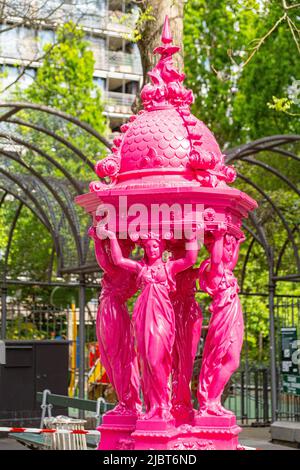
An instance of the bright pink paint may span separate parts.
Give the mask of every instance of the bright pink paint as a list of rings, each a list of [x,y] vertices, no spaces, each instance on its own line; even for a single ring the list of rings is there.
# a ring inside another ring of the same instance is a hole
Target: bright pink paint
[[[121,240],[124,227],[122,220],[117,219],[115,231],[105,231],[111,240],[100,241],[92,228],[97,260],[104,272],[97,322],[97,331],[102,357],[109,377],[116,390],[121,404],[111,413],[107,413],[100,428],[101,436],[99,449],[237,449],[239,429],[234,416],[222,407],[220,400],[222,392],[231,375],[238,366],[243,334],[243,319],[238,294],[237,282],[232,272],[237,261],[239,245],[244,240],[240,220],[256,207],[256,202],[241,191],[228,186],[235,178],[236,174],[233,168],[224,164],[224,157],[213,135],[205,125],[190,113],[193,93],[182,85],[185,76],[173,67],[172,55],[180,49],[173,45],[168,21],[166,17],[161,45],[154,50],[161,58],[149,74],[151,81],[141,92],[144,109],[132,117],[121,128],[122,133],[115,139],[111,154],[95,166],[96,174],[103,179],[90,183],[90,193],[76,198],[76,202],[85,208],[93,217],[93,226],[97,225],[96,209],[101,204],[110,203],[115,209],[117,217],[121,214],[120,197],[126,196],[128,204],[140,203],[150,208],[155,204],[202,204],[201,216],[205,235],[204,242],[211,255],[198,269],[192,267],[197,257],[198,246],[183,239],[165,241],[161,222],[156,234],[150,233],[146,237],[133,236],[134,242],[143,246],[146,253],[142,261],[130,259],[128,244]],[[198,276],[202,289],[212,297],[211,315],[198,387],[199,411],[192,410],[190,381],[202,324],[202,313],[195,299],[195,283]],[[131,322],[124,301],[139,289],[140,294],[135,304]],[[165,247],[171,255],[168,261],[161,260]],[[143,396],[144,410],[140,413],[139,388]],[[172,221],[171,231],[186,218]],[[142,224],[150,231],[149,219],[144,217]],[[136,354],[140,363],[137,370]]]
[[[136,291],[136,276],[117,268],[112,260],[108,240],[100,240],[97,236],[93,226],[89,231],[89,235],[94,239],[96,259],[103,272],[96,325],[96,330],[99,346],[101,361],[117,394],[119,405],[109,414],[124,414],[136,416],[141,409],[141,402],[139,396],[139,379],[137,359],[134,347],[134,340],[133,331],[128,311],[126,307],[126,302]],[[123,242],[125,252],[130,253],[130,245]]]
[[[239,247],[244,238],[237,239],[233,236],[226,233],[227,229],[225,225],[221,229],[214,232],[213,239],[207,242],[211,254],[210,258],[204,261],[200,267],[200,287],[214,299],[210,307],[211,317],[203,354],[198,391],[198,398],[200,406],[199,416],[211,415],[220,416],[233,413],[225,409],[221,404],[221,395],[231,376],[239,366],[240,353],[243,341],[244,327],[243,318],[240,301],[238,295],[239,290],[237,281],[232,272],[237,262]]]

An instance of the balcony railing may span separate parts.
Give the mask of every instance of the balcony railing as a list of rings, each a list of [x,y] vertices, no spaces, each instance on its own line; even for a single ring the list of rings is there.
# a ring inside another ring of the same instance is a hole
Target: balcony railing
[[[142,69],[140,57],[138,52],[132,54],[120,51],[110,51],[105,49],[105,44],[99,44],[91,42],[91,49],[93,52],[95,60],[95,69],[115,72],[130,73],[140,75],[142,74]],[[21,45],[18,41],[18,37],[14,38],[14,43],[9,46],[3,47],[5,38],[0,35],[0,57],[7,59],[21,61],[21,60],[30,61],[36,60],[41,56],[37,50],[37,45],[33,35],[32,37],[27,37]]]
[[[142,69],[141,62],[140,58],[138,54],[132,54],[119,51],[98,50],[94,49],[95,64],[95,68],[110,71],[120,72],[127,73],[132,73],[140,75],[142,74]]]
[[[108,11],[103,14],[99,14],[99,11],[92,14],[83,14],[79,19],[79,23],[84,27],[94,29],[107,30],[116,32],[121,34],[130,35],[135,24],[136,19],[134,15],[129,14],[125,14],[120,11]]]
[[[105,108],[108,113],[127,114],[131,114],[131,107],[134,101],[136,96],[132,94],[113,92],[106,92],[104,95],[105,104]]]
[[[136,19],[136,14],[124,13],[120,10],[113,10],[113,11],[106,9],[105,4],[100,5],[90,0],[88,1],[65,3],[58,0],[52,0],[44,1],[39,6],[39,18],[48,18],[48,22],[52,24],[65,22],[69,20],[72,20],[84,27],[94,29],[108,30],[123,33],[130,33],[134,26]]]

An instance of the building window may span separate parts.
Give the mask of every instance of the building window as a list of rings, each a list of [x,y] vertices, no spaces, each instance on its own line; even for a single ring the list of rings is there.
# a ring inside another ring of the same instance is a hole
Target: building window
[[[0,24],[0,50],[1,56],[7,58],[26,59],[30,60],[34,58],[37,51],[37,48],[35,38],[35,30],[29,28],[23,27],[16,27],[12,29],[6,30],[10,26],[6,24]]]
[[[25,89],[34,81],[36,74],[36,69],[30,68],[26,68],[24,73],[18,82],[20,87],[20,88]]]
[[[106,79],[101,77],[94,77],[93,80],[94,84],[98,86],[101,90],[103,93],[106,89]]]
[[[37,33],[38,45],[38,49],[40,54],[44,52],[44,48],[46,44],[53,44],[55,41],[55,32],[51,30],[39,30]]]
[[[0,27],[0,52],[2,57],[10,58],[14,58],[18,57],[18,51],[17,47],[18,39],[18,28],[14,28],[6,31],[6,29],[10,26],[6,24],[1,24]]]
[[[1,91],[3,90],[11,84],[17,79],[19,72],[18,74],[18,69],[17,67],[7,66],[3,66],[5,65],[1,66]]]
[[[36,38],[36,31],[22,26],[18,28],[18,47],[19,57],[23,59],[30,59],[35,56],[35,55],[37,51],[37,46],[35,36]]]
[[[3,90],[10,85],[12,85],[8,91],[7,89],[7,94],[11,93],[14,87],[13,83],[17,80],[16,85],[21,89],[26,89],[34,80],[37,71],[33,68],[26,68],[24,74],[20,75],[23,70],[21,67],[17,67],[5,65],[1,66],[1,89]]]
[[[138,92],[139,86],[139,82],[135,81],[131,81],[125,84],[125,92],[129,94],[134,94],[135,96]]]

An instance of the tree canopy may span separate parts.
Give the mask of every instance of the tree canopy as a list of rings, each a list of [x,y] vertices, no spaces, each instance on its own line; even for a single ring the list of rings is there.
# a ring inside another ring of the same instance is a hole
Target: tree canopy
[[[185,4],[184,23],[184,53],[185,71],[189,87],[193,89],[195,96],[194,112],[213,130],[222,147],[230,147],[269,135],[300,132],[299,105],[300,89],[295,97],[295,81],[300,75],[300,56],[299,42],[295,42],[288,22],[282,20],[274,30],[262,43],[258,49],[254,51],[260,41],[277,23],[284,13],[282,3],[277,0],[266,1],[246,0],[190,0]],[[273,98],[289,98],[292,106],[290,113],[280,112],[267,105],[274,103]],[[288,13],[296,23],[300,6]]]
[[[57,29],[57,41],[53,44],[45,44],[45,58],[37,70],[35,79],[25,91],[16,86],[12,97],[17,101],[35,103],[48,106],[67,113],[88,124],[101,135],[106,136],[109,131],[108,123],[104,112],[104,104],[100,89],[93,81],[94,63],[93,55],[81,29],[70,22]],[[65,195],[65,203],[73,205],[77,218],[83,221],[80,229],[83,234],[87,222],[83,211],[72,202],[76,193],[59,168],[50,164],[48,160],[31,148],[16,145],[15,137],[47,154],[53,159],[76,180],[83,191],[88,189],[88,184],[95,176],[93,171],[84,159],[78,157],[73,151],[51,136],[21,124],[6,125],[6,132],[12,137],[7,139],[6,144],[14,145],[16,161],[1,156],[10,172],[27,180],[32,176],[22,163],[32,168],[59,191],[61,198]],[[38,281],[49,281],[55,273],[57,265],[52,236],[31,211],[23,205],[14,230],[13,240],[8,261],[9,274],[13,279],[21,276]],[[81,154],[94,162],[105,154],[105,147],[95,138],[74,124],[58,117],[37,111],[25,110],[18,113],[18,119],[51,132],[65,139],[78,149]],[[2,255],[0,262],[2,267],[10,229],[20,202],[10,196],[0,208],[1,227],[0,248]],[[61,232],[66,249],[70,243],[70,258],[75,250],[71,245],[69,230],[60,209],[53,206],[51,211],[56,224],[60,224]],[[22,290],[24,298],[40,297],[45,300],[50,294],[43,295],[45,290],[31,287]],[[44,187],[43,205],[52,205],[50,192]]]

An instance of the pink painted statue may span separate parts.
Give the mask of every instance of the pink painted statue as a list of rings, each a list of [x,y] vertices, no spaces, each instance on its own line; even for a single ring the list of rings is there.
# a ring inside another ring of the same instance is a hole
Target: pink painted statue
[[[199,305],[195,298],[196,288],[196,280],[199,276],[199,269],[190,268],[176,275],[176,291],[170,294],[175,314],[175,323],[176,327],[175,338],[172,355],[172,415],[180,421],[190,421],[193,417],[193,408],[191,400],[191,390],[190,385],[193,372],[193,367],[198,345],[200,339],[203,316]],[[171,248],[175,259],[182,258],[184,249],[182,243]]]
[[[210,258],[204,261],[200,267],[200,287],[214,299],[210,307],[211,317],[208,332],[205,342],[198,389],[199,411],[199,416],[207,414],[219,416],[234,414],[230,411],[225,409],[221,404],[221,397],[225,386],[234,372],[239,366],[244,330],[243,316],[240,301],[238,296],[239,288],[235,277],[232,272],[237,262],[240,244],[245,238],[237,239],[226,232],[226,225],[220,224],[220,228],[213,232],[214,239],[207,244],[210,252]]]
[[[104,233],[110,238],[112,257],[114,262],[117,266],[137,275],[137,285],[141,289],[141,293],[134,306],[133,319],[141,377],[141,382],[146,412],[141,419],[157,418],[167,421],[172,420],[169,381],[172,365],[172,352],[175,336],[175,325],[174,310],[168,293],[176,288],[175,278],[178,273],[187,269],[195,263],[198,251],[198,244],[196,239],[186,243],[186,252],[184,257],[172,261],[162,262],[164,243],[159,236],[149,233],[147,239],[143,241],[145,255],[143,261],[135,261],[124,257],[115,233],[103,229]]]
[[[97,236],[95,227],[91,227],[88,234],[94,239],[96,260],[104,273],[101,282],[101,291],[96,323],[96,330],[99,346],[101,361],[105,368],[110,381],[116,391],[119,403],[110,413],[138,415],[141,409],[141,402],[139,396],[139,376],[137,359],[134,344],[133,328],[125,302],[136,292],[136,276],[116,267],[112,259],[108,240],[101,240]],[[128,256],[131,248],[128,242],[123,243],[123,250]]]
[[[102,357],[109,376],[118,393],[120,404],[114,414],[105,414],[99,430],[101,434],[99,449],[173,450],[188,449],[237,449],[239,429],[235,417],[221,406],[221,395],[228,380],[238,366],[243,337],[243,322],[237,282],[232,272],[237,261],[239,247],[244,238],[241,229],[242,219],[258,206],[256,202],[240,190],[229,186],[236,179],[235,169],[229,165],[213,134],[201,120],[192,114],[190,107],[194,100],[192,91],[184,87],[184,74],[176,69],[172,57],[180,48],[174,44],[169,23],[166,16],[160,43],[153,51],[159,56],[155,66],[149,73],[150,80],[141,91],[142,109],[121,126],[119,135],[114,138],[110,155],[96,163],[95,169],[98,179],[90,183],[90,193],[76,197],[76,202],[92,216],[95,225],[99,208],[106,207],[112,218],[113,231],[102,230],[111,241],[95,241],[97,259],[104,272],[98,317],[97,329]],[[201,329],[202,315],[195,298],[195,281],[199,274],[201,288],[212,297],[210,325],[204,348],[204,354],[198,389],[199,412],[195,413],[192,407],[190,385],[194,360]],[[191,268],[197,257],[198,247],[196,241],[186,242],[184,237],[169,244],[174,257],[163,263],[162,256],[164,248],[163,233],[166,227],[173,233],[187,220],[203,223],[204,238],[213,240],[207,245],[211,255],[198,270]],[[121,239],[135,220],[136,206],[142,207],[145,215],[141,223],[149,237],[141,240],[145,253],[143,261],[129,260],[129,250]],[[141,292],[135,304],[131,325],[125,302],[139,288]],[[140,409],[137,360],[145,408],[145,414],[137,413]],[[152,225],[152,214],[160,208],[156,222]]]

